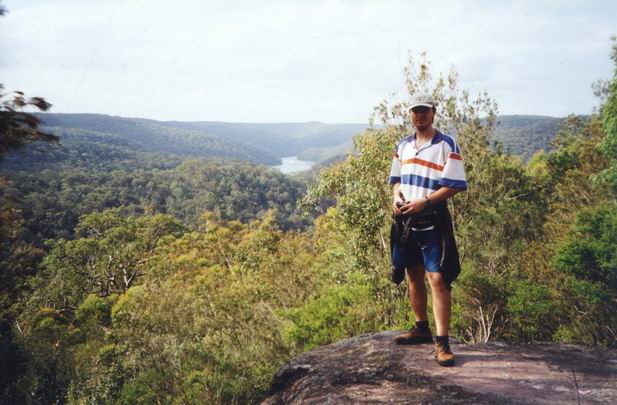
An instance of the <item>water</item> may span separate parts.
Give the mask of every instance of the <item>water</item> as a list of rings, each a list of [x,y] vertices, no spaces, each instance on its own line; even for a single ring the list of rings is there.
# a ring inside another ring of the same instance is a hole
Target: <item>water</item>
[[[307,170],[311,168],[316,162],[310,161],[306,161],[298,160],[297,156],[292,156],[290,157],[281,157],[282,164],[274,167],[282,172],[282,173],[287,174],[294,173]]]

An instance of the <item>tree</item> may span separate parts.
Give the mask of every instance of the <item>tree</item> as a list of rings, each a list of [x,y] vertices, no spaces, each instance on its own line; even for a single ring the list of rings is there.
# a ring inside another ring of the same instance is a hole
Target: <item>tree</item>
[[[0,175],[0,298],[0,357],[0,361],[3,365],[0,377],[0,393],[9,401],[17,399],[12,383],[23,369],[19,363],[24,361],[21,350],[13,341],[13,325],[16,315],[16,306],[25,290],[25,279],[34,273],[36,266],[42,255],[39,250],[19,239],[22,222],[21,212],[16,208],[16,201],[6,197],[2,191],[9,181]],[[28,107],[33,107],[41,111],[47,110],[52,106],[41,97],[26,99],[22,92],[5,93],[3,86],[0,82],[0,161],[6,152],[24,147],[27,143],[39,140],[50,142],[57,142],[59,137],[39,131],[40,120],[35,116],[24,111]],[[6,8],[0,3],[0,17],[7,12]]]
[[[4,88],[0,83],[0,157],[5,153],[11,150],[22,148],[27,144],[34,141],[58,142],[59,138],[57,136],[43,132],[38,128],[41,124],[41,119],[34,115],[23,111],[28,107],[33,107],[41,111],[47,111],[52,105],[40,97],[25,98],[24,93],[20,91],[9,93],[3,92]]]
[[[123,359],[129,369],[122,393],[122,401],[129,403],[144,401],[167,403],[176,400],[182,403],[243,403],[257,401],[266,390],[276,369],[291,354],[282,334],[284,320],[276,314],[282,309],[296,306],[314,292],[316,280],[308,264],[311,258],[307,236],[281,232],[275,225],[276,212],[269,212],[261,219],[245,224],[238,221],[222,222],[211,213],[204,214],[198,231],[188,233],[160,249],[156,259],[149,263],[149,279],[142,285],[131,288],[121,296],[112,309],[113,333],[124,346]]]
[[[565,300],[569,309],[568,326],[584,343],[613,345],[617,338],[617,319],[615,315],[617,308],[617,206],[614,201],[583,210],[576,217],[576,221],[564,240],[559,243],[553,261],[553,266],[564,275]]]
[[[617,103],[617,37],[612,37],[613,45],[611,56],[615,64],[613,78],[608,84],[608,96],[606,101],[601,110],[603,127],[606,133],[606,137],[604,141],[600,146],[602,151],[612,163],[608,169],[604,172],[604,176],[612,187],[613,193],[617,193]]]
[[[163,241],[181,235],[184,229],[171,217],[163,215],[146,215],[139,217],[123,217],[119,209],[112,209],[97,213],[93,213],[83,217],[77,227],[75,240],[58,240],[53,242],[50,250],[43,263],[45,271],[38,276],[39,291],[35,301],[39,305],[56,308],[62,311],[73,311],[89,293],[104,297],[114,293],[123,293],[136,283],[143,274],[146,263],[150,260],[155,249]]]
[[[419,59],[411,58],[405,70],[405,96],[412,96],[418,93],[430,93],[437,102],[436,126],[444,132],[454,134],[465,158],[468,190],[455,197],[451,205],[465,276],[461,278],[455,298],[460,302],[454,332],[466,339],[474,341],[485,341],[502,330],[507,321],[505,297],[494,294],[496,290],[507,291],[507,278],[521,270],[515,256],[524,251],[526,244],[540,233],[545,213],[542,209],[545,197],[534,178],[527,173],[523,163],[519,159],[490,148],[489,141],[497,111],[496,103],[484,92],[472,98],[468,91],[459,89],[457,72],[453,69],[447,74],[434,78],[426,54],[421,54]],[[392,287],[387,280],[390,250],[387,238],[391,214],[391,189],[386,183],[392,152],[397,142],[412,131],[407,100],[393,101],[386,100],[376,107],[371,122],[381,121],[383,128],[374,127],[354,139],[355,153],[342,162],[322,171],[317,181],[310,186],[304,204],[313,207],[321,198],[334,198],[336,202],[336,217],[345,236],[351,271],[358,268],[367,275],[376,301],[382,306],[384,322],[398,311],[395,307],[404,305],[401,291]],[[473,296],[474,300],[464,299],[467,295]]]

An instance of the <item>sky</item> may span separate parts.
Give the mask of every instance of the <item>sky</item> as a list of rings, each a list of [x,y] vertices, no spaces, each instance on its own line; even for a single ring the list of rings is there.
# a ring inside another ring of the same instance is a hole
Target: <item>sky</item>
[[[610,58],[611,36],[617,34],[617,1],[599,1],[472,1],[359,0],[321,1],[90,0],[2,0],[9,13],[0,19],[0,80],[6,91],[21,90],[28,96],[43,96],[53,104],[52,113],[95,113],[166,120],[250,122],[289,122],[366,123],[375,105],[386,98],[405,99],[403,69],[409,57],[426,51],[435,74],[456,68],[461,86],[474,94],[485,90],[497,102],[500,114],[532,114],[554,116],[591,113],[600,104],[590,87],[596,80],[612,78],[614,66]]]

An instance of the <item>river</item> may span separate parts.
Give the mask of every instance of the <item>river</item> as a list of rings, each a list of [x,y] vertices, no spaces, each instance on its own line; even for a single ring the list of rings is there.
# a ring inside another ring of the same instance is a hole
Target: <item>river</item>
[[[293,156],[289,157],[281,157],[282,164],[277,166],[272,166],[282,172],[282,173],[287,174],[295,173],[307,170],[311,168],[316,162],[298,160],[297,156]]]

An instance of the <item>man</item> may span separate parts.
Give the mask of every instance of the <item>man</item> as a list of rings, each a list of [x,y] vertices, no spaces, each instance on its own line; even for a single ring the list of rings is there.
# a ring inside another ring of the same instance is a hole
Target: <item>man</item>
[[[411,118],[417,132],[401,140],[397,146],[392,163],[389,182],[393,187],[393,211],[396,216],[411,217],[411,236],[406,243],[395,243],[392,255],[393,267],[400,269],[405,268],[407,275],[408,295],[416,320],[416,326],[408,332],[395,338],[397,344],[433,343],[432,333],[429,327],[427,313],[427,293],[424,280],[426,272],[431,289],[436,329],[436,356],[439,366],[453,366],[455,359],[449,346],[448,334],[451,311],[450,282],[461,272],[453,236],[451,220],[447,207],[447,199],[467,188],[462,159],[459,149],[453,137],[444,134],[432,127],[436,111],[435,103],[431,95],[419,95],[414,98],[410,107]],[[453,275],[448,273],[453,267],[457,272]],[[443,260],[448,256],[455,260]],[[414,218],[425,218],[414,222]]]

